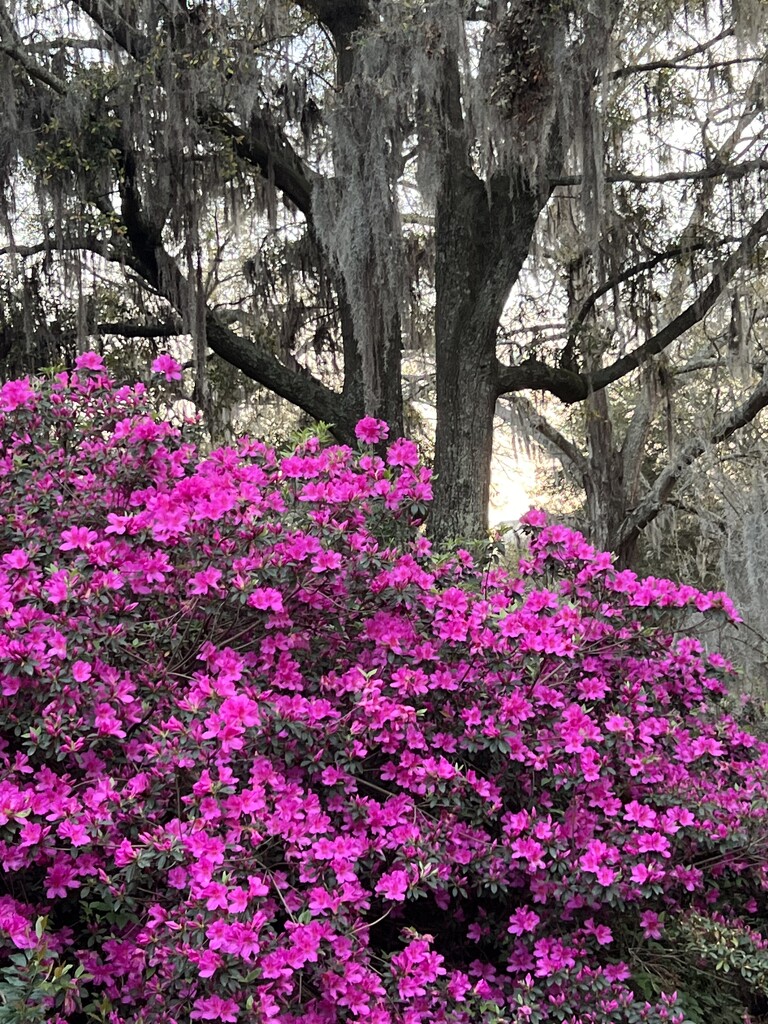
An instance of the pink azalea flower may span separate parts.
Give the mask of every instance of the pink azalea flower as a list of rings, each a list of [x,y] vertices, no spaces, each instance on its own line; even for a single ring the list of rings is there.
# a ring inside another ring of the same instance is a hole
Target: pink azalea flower
[[[82,660],[76,660],[72,666],[72,674],[75,681],[80,683],[85,682],[91,678],[92,672],[92,665],[89,663]]]
[[[650,939],[660,939],[662,935],[663,927],[658,914],[653,911],[649,910],[642,913],[640,917],[640,924],[643,929],[644,937]]]
[[[384,421],[368,416],[360,420],[355,427],[355,433],[358,440],[364,443],[373,445],[378,443],[387,438],[389,431],[388,424]]]
[[[27,378],[20,380],[12,380],[7,382],[0,387],[0,411],[11,412],[19,408],[33,408],[37,400],[36,394]]]
[[[418,447],[415,442],[404,438],[398,438],[389,446],[386,456],[386,461],[389,466],[405,466],[414,467],[418,465],[420,458]]]
[[[77,550],[82,550],[87,551],[99,537],[96,532],[85,527],[72,527],[61,532],[62,543],[58,546],[61,551]]]
[[[375,891],[386,898],[394,901],[401,902],[405,900],[409,884],[408,875],[406,871],[400,870],[393,870],[385,874],[380,878],[375,887]]]
[[[522,935],[527,932],[534,932],[541,919],[540,916],[526,906],[519,908],[513,912],[509,919],[510,923],[507,929],[508,932],[515,935]]]
[[[27,567],[30,563],[28,554],[22,548],[17,548],[2,556],[2,563],[10,569],[21,570]]]
[[[153,361],[151,368],[154,373],[162,373],[167,381],[182,380],[182,369],[180,365],[174,358],[167,354],[162,354]]]
[[[238,1018],[239,1010],[238,1004],[233,999],[226,999],[216,995],[212,995],[208,997],[199,997],[195,999],[189,1015],[191,1020],[219,1021],[223,1024],[235,1024]]]
[[[105,365],[103,357],[97,353],[92,351],[88,351],[77,356],[75,360],[75,368],[80,371],[87,370],[96,372],[105,370]]]

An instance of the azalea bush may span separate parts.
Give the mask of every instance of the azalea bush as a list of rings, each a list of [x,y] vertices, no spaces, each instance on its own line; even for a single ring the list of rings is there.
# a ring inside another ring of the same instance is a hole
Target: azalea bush
[[[86,353],[72,373],[7,383],[0,394],[0,1020],[158,1024],[216,1021],[252,1024],[569,1022],[680,1022],[717,995],[723,1021],[757,1007],[768,982],[764,932],[768,852],[766,809],[768,749],[722,708],[729,666],[677,627],[689,609],[735,618],[727,597],[619,571],[579,535],[529,514],[530,548],[516,575],[476,568],[466,551],[437,559],[421,529],[431,485],[414,443],[398,439],[381,455],[386,426],[370,418],[359,423],[360,452],[306,438],[283,455],[252,439],[202,456],[181,430],[154,418],[143,386],[115,388],[97,354]],[[178,367],[167,357],[155,368],[171,379]]]

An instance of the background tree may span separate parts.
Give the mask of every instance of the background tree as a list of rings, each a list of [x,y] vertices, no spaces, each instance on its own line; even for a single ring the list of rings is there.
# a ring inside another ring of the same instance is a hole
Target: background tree
[[[86,337],[192,337],[196,401],[213,404],[205,370],[209,351],[349,440],[363,412],[385,418],[394,436],[404,430],[402,356],[411,344],[434,344],[436,501],[431,526],[437,538],[480,536],[486,527],[495,408],[500,397],[535,391],[568,403],[586,403],[587,447],[582,450],[539,411],[524,418],[536,434],[576,456],[597,539],[631,559],[637,535],[652,521],[692,462],[753,418],[768,401],[768,386],[759,377],[760,319],[750,295],[768,219],[762,208],[765,67],[760,4],[585,2],[581,0],[454,0],[209,4],[83,1],[0,5],[4,207],[8,259],[5,346],[23,337],[28,360],[45,359],[65,335],[77,348]],[[743,384],[688,437],[671,437],[668,463],[650,480],[640,470],[653,418],[681,391],[680,358],[722,371],[738,351]],[[635,393],[623,438],[611,411],[611,395],[627,376]],[[689,353],[690,330],[708,318],[700,350]],[[121,318],[101,314],[117,284]],[[66,315],[49,309],[63,283]]]

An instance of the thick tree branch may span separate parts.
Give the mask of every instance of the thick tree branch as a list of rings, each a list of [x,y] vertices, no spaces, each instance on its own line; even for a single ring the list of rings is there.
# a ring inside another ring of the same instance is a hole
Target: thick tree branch
[[[108,38],[135,60],[141,62],[145,60],[151,51],[151,43],[140,33],[110,4],[102,0],[75,0],[76,6],[92,20]],[[122,7],[127,10],[126,5]]]
[[[205,306],[206,341],[209,348],[226,361],[241,370],[246,376],[303,409],[314,418],[328,423],[339,440],[354,444],[355,413],[348,412],[343,396],[327,387],[302,368],[294,369],[285,365],[257,338],[246,339],[230,329],[210,307]],[[139,273],[183,317],[185,312],[183,297],[189,294],[188,284],[177,264],[163,246],[161,238],[161,225],[146,222],[140,197],[130,174],[126,174],[121,189],[127,238],[137,262]]]
[[[614,73],[611,78],[625,77],[626,75],[660,70],[693,71],[712,71],[720,68],[751,64],[762,63],[762,57],[740,57],[695,64],[679,63],[674,60],[662,60],[634,66],[630,66],[620,69],[620,73]]]
[[[237,156],[245,162],[257,168],[267,177],[272,177],[275,185],[310,221],[312,216],[311,196],[315,175],[306,166],[283,133],[275,126],[262,117],[253,116],[247,129],[235,124],[227,115],[215,110],[207,110],[198,116],[202,127],[217,132],[230,140]]]
[[[526,390],[543,391],[548,392],[567,404],[584,400],[590,392],[584,375],[577,372],[548,364],[533,356],[516,365],[505,365],[499,362],[496,375],[498,391],[496,397]]]
[[[99,251],[97,246],[105,244],[99,235],[90,234],[83,237],[67,238],[60,240],[49,238],[38,243],[28,244],[12,244],[0,246],[0,255],[9,255],[27,258],[37,255],[68,251]]]
[[[709,449],[725,440],[742,427],[751,422],[761,410],[768,406],[768,373],[765,373],[757,388],[747,400],[718,421],[707,438],[694,441],[683,447],[675,459],[666,466],[642,500],[630,511],[621,526],[612,547],[618,548],[637,538],[642,530],[658,516],[675,487],[691,465]]]
[[[589,374],[552,366],[532,356],[516,366],[507,366],[499,363],[497,369],[497,396],[524,390],[536,390],[547,391],[568,404],[584,400],[591,393],[602,389],[638,368],[651,357],[663,351],[697,323],[711,310],[727,286],[741,268],[747,264],[755,252],[761,239],[768,233],[768,210],[766,210],[737,247],[714,274],[709,284],[684,311],[642,345],[616,360],[608,366]]]
[[[220,357],[243,372],[248,377],[302,409],[315,419],[331,426],[333,434],[343,443],[354,443],[354,428],[357,416],[348,413],[343,396],[325,386],[307,371],[290,369],[282,363],[257,339],[246,339],[225,326],[210,309],[206,316],[206,328],[208,345]]]
[[[186,333],[180,319],[150,324],[143,324],[124,322],[100,322],[88,327],[87,332],[88,336],[99,335],[113,335],[134,339],[150,339],[175,337]],[[57,340],[63,343],[76,340],[82,333],[74,329],[63,329],[50,322],[49,329],[55,333]],[[23,343],[25,335],[22,329],[15,330],[9,324],[2,324],[2,330],[5,341]]]
[[[370,16],[369,0],[298,0],[297,6],[311,14],[335,36],[348,36],[362,27]]]
[[[712,308],[738,271],[747,264],[755,252],[761,239],[768,233],[768,208],[755,223],[739,245],[713,275],[709,284],[685,310],[645,343],[608,366],[584,377],[590,390],[598,390],[614,382],[641,365],[650,357],[661,352],[702,319]]]
[[[26,52],[13,23],[8,14],[4,2],[0,7],[0,53],[4,53],[22,68],[27,74],[31,78],[42,83],[61,96],[65,95],[67,90],[66,84],[58,77],[32,60]]]
[[[275,126],[270,124],[262,117],[254,117],[248,128],[235,124],[223,111],[210,108],[199,113],[198,120],[202,128],[215,131],[229,139],[239,157],[273,179],[277,188],[309,219],[311,215],[311,174],[284,134]],[[93,20],[109,39],[137,62],[144,62],[152,51],[149,42],[138,32],[105,0],[76,0],[77,6]]]
[[[633,265],[605,282],[587,297],[576,313],[569,327],[567,342],[561,354],[560,361],[561,366],[567,369],[575,369],[575,347],[578,336],[586,319],[600,298],[621,284],[669,259],[705,248],[703,244],[680,245]]]
[[[34,62],[25,54],[16,47],[0,41],[0,52],[5,54],[21,67],[30,77],[44,84],[61,96],[67,92],[64,83],[58,78]]]
[[[174,320],[148,324],[140,324],[124,322],[101,322],[94,325],[93,332],[102,335],[114,335],[129,338],[136,338],[147,339],[176,337],[185,333],[181,320]]]

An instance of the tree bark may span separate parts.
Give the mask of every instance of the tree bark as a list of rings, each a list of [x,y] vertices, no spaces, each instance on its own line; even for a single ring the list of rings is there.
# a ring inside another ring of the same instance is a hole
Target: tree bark
[[[472,170],[464,136],[458,71],[455,54],[444,57],[444,126],[442,173],[436,204],[435,329],[437,414],[435,448],[435,495],[429,531],[437,542],[484,539],[488,532],[488,510],[495,404],[502,391],[496,345],[498,325],[505,302],[525,260],[537,220],[549,190],[534,189],[522,172],[513,179],[506,175],[495,175],[487,186]]]
[[[622,458],[615,439],[610,414],[609,402],[605,390],[591,395],[585,404],[587,421],[586,425],[589,453],[582,479],[585,490],[589,540],[600,550],[614,550],[618,564],[624,569],[630,565],[635,553],[636,538],[627,538],[619,544],[619,532],[627,511],[627,497],[624,478]]]

